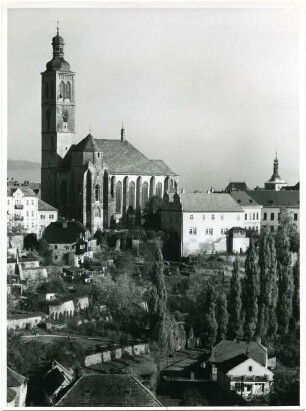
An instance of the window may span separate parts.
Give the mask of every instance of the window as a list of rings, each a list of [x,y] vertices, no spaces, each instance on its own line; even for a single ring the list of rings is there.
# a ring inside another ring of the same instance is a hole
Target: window
[[[202,220],[205,220],[205,214],[202,215]]]
[[[271,221],[275,220],[274,219],[274,213],[271,213]]]
[[[255,213],[253,213],[253,220],[255,220]]]
[[[258,221],[259,217],[259,213],[256,213],[256,218]]]
[[[34,222],[32,222],[32,227],[34,227]]]
[[[54,247],[56,250],[58,246],[56,245]]]
[[[194,217],[191,213],[190,218],[191,221],[192,219],[193,221]]]
[[[278,213],[278,221],[280,221],[280,213]]]
[[[45,216],[41,214],[40,217],[42,219],[44,219]]]
[[[211,217],[212,221],[213,220],[215,219],[215,215],[212,214]]]
[[[247,213],[245,213],[245,220],[247,220]]]
[[[274,231],[274,226],[271,226],[270,229],[271,233],[275,232]]]
[[[195,227],[190,227],[189,230],[189,234],[192,235],[196,235],[197,233],[197,228]]]
[[[253,366],[249,366],[248,369],[249,371],[253,371]]]
[[[65,85],[63,81],[61,81],[60,86],[60,93],[59,97],[65,99]]]
[[[9,198],[7,204],[10,205],[10,201]]]
[[[205,228],[205,234],[208,235],[213,235],[213,228]]]
[[[237,391],[241,391],[241,383],[235,383],[235,390]]]
[[[267,220],[267,213],[264,213],[263,216],[263,220]]]
[[[26,205],[29,205],[29,200],[27,200],[26,203]]]
[[[223,235],[227,233],[228,231],[228,229],[226,228],[221,228],[221,234],[223,234]]]
[[[100,187],[98,183],[95,187],[95,201],[100,201]]]
[[[29,217],[29,211],[27,211],[26,214],[27,217]]]
[[[65,249],[68,250],[69,250],[69,246],[65,246]]]
[[[31,214],[32,216],[33,218],[34,216],[34,212],[33,210]]]
[[[294,213],[294,221],[297,221],[298,219],[298,214],[296,213]]]
[[[58,257],[56,254],[54,257],[55,260],[59,258]]]
[[[70,100],[71,100],[71,86],[69,80],[66,85],[66,98]]]

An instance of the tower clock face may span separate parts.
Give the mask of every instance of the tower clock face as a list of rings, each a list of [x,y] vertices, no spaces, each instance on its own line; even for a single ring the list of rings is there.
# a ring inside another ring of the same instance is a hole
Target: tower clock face
[[[63,117],[63,121],[66,122],[68,121],[69,115],[68,111],[66,109],[65,112],[64,110],[62,115]]]

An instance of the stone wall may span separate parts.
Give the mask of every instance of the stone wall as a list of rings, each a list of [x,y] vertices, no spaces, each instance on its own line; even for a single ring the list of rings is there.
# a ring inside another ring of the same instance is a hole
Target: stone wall
[[[34,317],[14,318],[8,318],[7,323],[7,328],[16,330],[17,329],[24,329],[27,327],[32,328],[33,326],[37,326],[42,321],[43,317],[41,316],[34,316]]]

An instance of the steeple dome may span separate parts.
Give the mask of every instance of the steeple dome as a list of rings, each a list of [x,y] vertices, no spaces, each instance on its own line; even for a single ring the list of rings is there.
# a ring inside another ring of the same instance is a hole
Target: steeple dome
[[[59,30],[58,21],[57,24],[57,35],[52,38],[53,56],[52,60],[47,63],[46,68],[47,66],[47,71],[54,70],[62,70],[69,71],[70,67],[69,63],[64,60],[64,44],[65,46],[64,40],[59,34]]]
[[[279,163],[277,155],[277,150],[276,153],[273,165],[273,174],[269,181],[274,181],[281,180],[281,178],[279,174]]]

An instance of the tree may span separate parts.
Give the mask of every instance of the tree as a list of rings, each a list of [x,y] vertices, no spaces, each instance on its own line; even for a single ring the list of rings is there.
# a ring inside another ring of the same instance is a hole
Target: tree
[[[259,273],[258,260],[255,244],[253,239],[251,239],[249,248],[248,249],[245,261],[245,281],[244,283],[247,300],[244,309],[245,315],[244,330],[244,334],[247,339],[251,339],[254,335],[256,331],[258,316],[258,298],[260,291]]]
[[[300,383],[298,376],[298,374],[293,376],[289,376],[285,374],[276,374],[274,380],[273,386],[269,396],[269,405],[274,406],[295,406],[299,405],[299,401]]]
[[[217,341],[222,341],[220,340],[226,339],[227,333],[228,323],[229,317],[227,307],[227,300],[226,295],[223,293],[218,296],[217,301],[217,305],[216,318],[218,327],[217,328]]]
[[[144,227],[148,229],[156,230],[160,230],[161,217],[160,210],[161,205],[163,200],[158,196],[152,196],[146,204],[145,207],[143,214],[144,220]]]
[[[237,257],[234,262],[234,267],[232,272],[232,276],[230,282],[230,288],[228,298],[228,309],[229,317],[228,332],[228,336],[231,340],[241,336],[241,328],[242,324],[241,311],[242,307],[241,294],[241,287],[240,278],[239,262]]]
[[[268,334],[271,336],[275,335],[277,328],[276,308],[278,292],[277,289],[277,265],[276,252],[274,243],[274,239],[271,234],[263,233],[260,239],[259,248],[260,285],[260,293],[258,301],[259,308],[257,330],[257,334],[263,337]]]
[[[37,247],[37,251],[39,255],[40,259],[40,263],[43,265],[52,265],[53,261],[52,260],[52,251],[50,248],[49,244],[46,240],[42,238],[43,239],[38,240]]]
[[[164,268],[164,263],[162,253],[160,247],[157,247],[155,259],[153,267],[152,278],[152,286],[150,302],[151,314],[150,328],[151,332],[151,336],[152,340],[156,342],[159,350],[162,352],[166,351],[168,346],[167,339],[167,291],[165,286],[163,270]]]
[[[278,293],[279,293],[277,310],[278,314],[278,320],[279,330],[282,335],[287,334],[292,313],[293,287],[294,287],[291,263],[290,238],[291,227],[290,221],[288,222],[287,214],[283,213],[281,216],[281,222],[276,237],[276,248],[279,277],[279,282]]]
[[[300,267],[299,254],[298,257],[293,267],[293,276],[294,288],[292,304],[292,327],[293,329],[297,329],[300,319]]]

